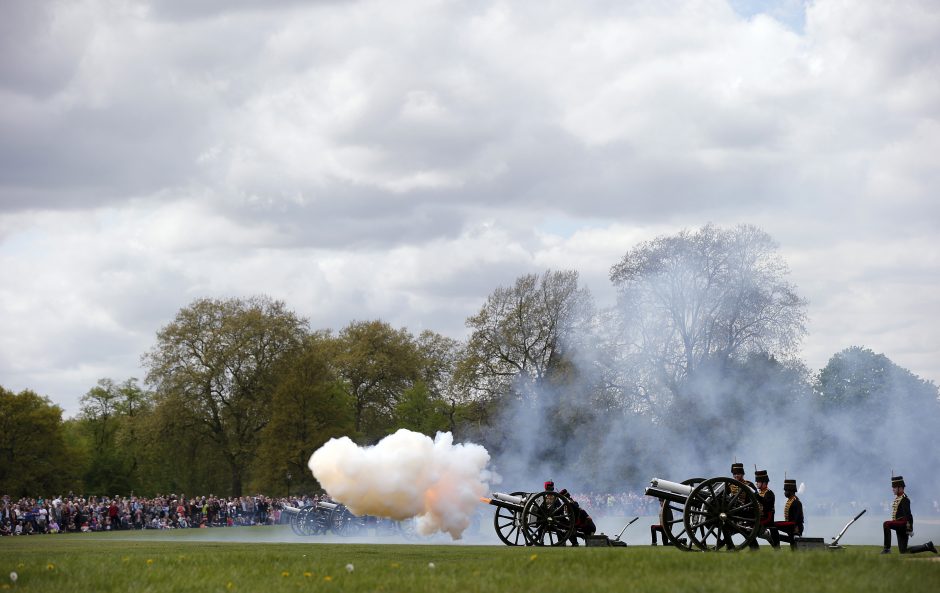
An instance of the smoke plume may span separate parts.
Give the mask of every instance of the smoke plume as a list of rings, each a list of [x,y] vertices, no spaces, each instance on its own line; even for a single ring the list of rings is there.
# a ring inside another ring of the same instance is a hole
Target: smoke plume
[[[472,444],[454,444],[451,433],[438,433],[434,439],[402,428],[373,446],[360,447],[347,437],[332,439],[312,454],[308,464],[314,476],[333,499],[344,504],[356,515],[370,515],[402,520],[417,517],[417,531],[425,536],[439,531],[446,532],[457,540],[468,526],[481,497],[488,491],[491,474],[487,467],[491,457],[483,446]]]

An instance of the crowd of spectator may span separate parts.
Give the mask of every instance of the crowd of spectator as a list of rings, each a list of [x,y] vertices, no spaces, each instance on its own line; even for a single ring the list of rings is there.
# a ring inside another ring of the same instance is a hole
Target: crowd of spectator
[[[191,497],[181,494],[158,495],[151,498],[132,496],[88,497],[71,495],[65,496],[13,499],[4,495],[0,501],[0,535],[30,535],[34,534],[153,529],[204,528],[264,525],[273,525],[281,522],[281,510],[284,505],[302,506],[316,502],[316,497],[273,498],[265,495],[230,497],[205,496]]]

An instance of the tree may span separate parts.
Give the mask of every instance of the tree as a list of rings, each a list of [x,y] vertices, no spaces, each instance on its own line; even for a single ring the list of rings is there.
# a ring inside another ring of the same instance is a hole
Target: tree
[[[331,438],[352,434],[354,430],[354,404],[349,394],[345,391],[333,366],[334,345],[332,336],[325,332],[319,332],[307,337],[302,347],[294,355],[284,358],[279,366],[277,384],[273,392],[271,420],[262,432],[259,450],[255,465],[258,486],[274,492],[280,491],[291,482],[294,492],[311,492],[318,486],[307,466],[310,455]]]
[[[878,354],[867,348],[855,346],[835,354],[818,374],[815,384],[819,417],[826,419],[816,427],[818,435],[816,450],[822,451],[856,480],[877,480],[893,469],[911,474],[923,468],[937,467],[940,457],[933,443],[940,428],[940,394],[936,385],[895,364],[885,354]],[[920,470],[919,481],[926,490],[929,484],[940,485],[940,481],[932,472]]]
[[[618,290],[618,310],[621,319],[619,345],[631,374],[622,383],[633,386],[655,408],[662,395],[680,396],[685,381],[701,365],[746,360],[751,354],[765,354],[784,359],[792,358],[805,331],[805,302],[785,279],[788,271],[771,238],[755,227],[743,225],[726,231],[708,224],[697,232],[683,231],[674,236],[663,236],[642,244],[630,251],[611,270],[611,280]]]
[[[62,419],[62,410],[48,399],[26,389],[17,394],[0,387],[0,481],[4,494],[18,496],[52,495],[78,484],[75,452],[65,440]]]
[[[259,433],[269,421],[275,368],[280,358],[298,348],[305,334],[306,322],[287,310],[283,302],[264,297],[254,297],[247,299],[200,299],[180,311],[172,322],[158,332],[156,346],[142,359],[148,369],[147,382],[155,386],[157,405],[167,410],[162,416],[212,444],[224,459],[231,473],[231,495],[240,495],[247,470],[256,451]]]
[[[341,331],[336,341],[336,351],[333,361],[344,388],[354,403],[354,431],[368,442],[385,436],[394,425],[394,411],[403,392],[414,385],[420,374],[421,362],[417,347],[411,334],[405,329],[395,330],[388,323],[377,321],[352,322]]]
[[[90,438],[90,457],[84,480],[87,488],[94,492],[128,492],[139,488],[138,470],[141,444],[138,425],[142,414],[148,413],[151,406],[150,395],[139,387],[134,377],[118,385],[110,378],[99,379],[97,385],[81,398],[80,422],[85,432]]]
[[[472,331],[465,358],[461,365],[461,379],[475,397],[493,400],[508,395],[537,398],[540,390],[552,374],[567,364],[564,357],[568,341],[589,324],[592,308],[589,291],[578,286],[578,273],[574,271],[549,271],[541,275],[529,274],[517,279],[512,287],[498,287],[488,298],[479,312],[467,320],[466,324]]]

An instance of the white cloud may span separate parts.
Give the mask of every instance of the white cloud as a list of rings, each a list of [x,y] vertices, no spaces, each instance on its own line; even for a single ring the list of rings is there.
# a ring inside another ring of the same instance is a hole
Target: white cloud
[[[940,149],[940,15],[929,2],[880,3],[822,0],[807,4],[786,0],[774,4],[693,0],[658,3],[555,2],[251,2],[87,2],[13,2],[0,24],[0,184],[0,385],[44,392],[70,407],[101,376],[140,376],[137,359],[151,344],[156,330],[196,297],[265,293],[284,300],[318,327],[340,328],[351,320],[380,317],[398,325],[462,335],[464,321],[493,289],[529,272],[573,267],[600,300],[611,299],[608,270],[636,242],[685,227],[753,222],[778,239],[813,317],[804,355],[816,367],[846,345],[867,345],[928,378],[940,380],[936,290],[940,209],[931,194],[940,183],[933,157]]]

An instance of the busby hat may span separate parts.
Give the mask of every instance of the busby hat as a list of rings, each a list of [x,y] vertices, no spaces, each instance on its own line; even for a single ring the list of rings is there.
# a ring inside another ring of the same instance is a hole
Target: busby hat
[[[892,486],[893,487],[905,487],[905,483],[903,477],[904,476],[895,476],[891,478]]]
[[[731,465],[731,474],[745,474],[743,463],[736,462]]]
[[[549,491],[554,491],[554,483],[552,480],[548,480],[544,482],[544,490]]]
[[[797,490],[796,479],[784,479],[784,492],[791,492],[791,491],[795,493]]]
[[[767,470],[755,470],[755,482],[769,482],[769,478]]]

